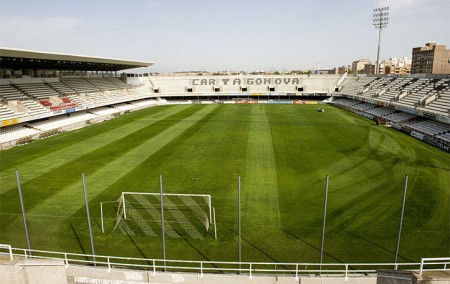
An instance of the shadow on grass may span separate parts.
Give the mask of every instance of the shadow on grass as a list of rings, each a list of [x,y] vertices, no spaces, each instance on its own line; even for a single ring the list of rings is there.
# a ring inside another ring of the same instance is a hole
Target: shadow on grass
[[[80,247],[83,254],[85,255],[87,254],[79,237],[77,233],[75,228],[74,228],[73,224],[70,224],[70,226],[78,243],[79,247]],[[88,259],[88,257],[84,257],[86,258],[87,261]]]
[[[395,254],[396,253],[383,247],[363,237],[351,232],[347,230],[345,230],[345,232],[357,238],[369,243],[374,246],[380,249],[392,254],[394,256]],[[415,262],[412,260],[402,256],[399,253],[399,256],[406,260],[410,262]]]
[[[282,230],[282,231],[296,239],[307,245],[315,250],[317,250],[320,254],[320,248],[317,247],[304,240],[290,232],[286,230]],[[326,255],[332,259],[340,263],[344,263],[343,261],[329,254],[324,251],[324,255]]]
[[[188,240],[188,238],[183,237],[183,240],[195,251],[207,261],[212,261],[209,258],[198,249]],[[183,235],[178,231],[179,230],[174,229],[177,234],[181,236]],[[215,268],[218,268],[217,265],[216,265],[212,263],[211,266]],[[218,271],[215,273],[223,274],[223,271]]]
[[[242,238],[243,242],[244,241],[251,246],[256,250],[260,252],[261,254],[265,256],[271,260],[275,263],[279,263],[281,261],[279,261],[267,253],[267,252],[260,248],[249,240],[245,238]],[[237,236],[238,236],[238,233],[231,229],[229,230]],[[288,270],[289,270],[289,267],[284,266],[280,266]]]
[[[142,258],[147,259],[146,255],[145,254],[136,243],[133,238],[132,238],[130,234],[126,233],[127,236],[131,242],[137,250],[142,257]],[[153,264],[149,261],[147,261],[148,266]]]

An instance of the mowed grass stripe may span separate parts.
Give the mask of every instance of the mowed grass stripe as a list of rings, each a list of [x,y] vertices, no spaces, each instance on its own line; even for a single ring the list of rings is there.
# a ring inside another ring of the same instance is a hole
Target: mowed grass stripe
[[[62,132],[57,135],[34,141],[24,147],[14,147],[0,152],[1,160],[7,165],[11,165],[12,162],[16,165],[25,163],[31,160],[35,160],[41,157],[66,148],[80,142],[73,139],[77,134],[75,133],[82,132],[86,138],[87,137],[92,138],[105,132],[109,132],[114,130],[136,122],[146,118],[157,117],[169,109],[178,107],[171,104],[171,106],[152,107],[133,112],[102,123],[90,125],[81,129],[75,130],[68,132]],[[52,147],[48,147],[48,143],[52,145]]]
[[[168,143],[184,132],[188,128],[217,107],[213,105],[201,108],[195,113],[138,146],[124,155],[119,157],[92,174],[86,172],[86,181],[90,198],[92,198],[106,189],[142,163],[144,161],[157,152]],[[56,194],[45,200],[30,210],[30,214],[44,214],[44,212],[48,214],[59,210],[64,212],[64,214],[70,215],[83,206],[83,199],[80,193],[81,186],[81,182],[75,182],[67,186]],[[61,199],[70,200],[72,201],[63,208],[58,207]]]
[[[3,186],[0,189],[0,193],[6,192],[16,186],[15,181],[15,175],[14,171],[16,168],[20,170],[22,184],[28,181],[41,176],[55,169],[62,167],[66,164],[70,163],[84,155],[90,155],[90,153],[98,149],[114,142],[151,125],[162,121],[186,108],[186,106],[174,108],[166,108],[161,107],[157,112],[136,121],[131,122],[106,132],[101,131],[100,133],[78,142],[72,140],[72,144],[66,147],[34,159],[31,157],[22,163],[17,163],[13,161],[8,163],[7,159],[2,159],[2,165],[0,173],[0,182]]]
[[[67,184],[78,182],[82,171],[93,173],[105,165],[153,137],[173,125],[179,120],[192,114],[192,109],[188,110],[182,107],[182,110],[175,113],[169,110],[170,116],[166,116],[164,113],[159,115],[166,118],[164,122],[160,122],[155,125],[150,122],[149,125],[131,133],[123,138],[119,133],[120,139],[114,139],[113,135],[104,141],[109,143],[85,154],[77,157],[77,159],[70,161],[56,169],[50,170],[32,179],[29,179],[22,183],[23,192],[24,196],[32,196],[33,202],[26,207],[31,208],[43,200],[48,198],[62,189]],[[12,174],[9,183],[3,186],[7,189],[9,185],[10,190],[0,195],[0,199],[5,203],[5,208],[10,207],[17,212],[20,210],[16,197],[17,193],[15,180]],[[46,162],[51,165],[51,159]],[[77,134],[83,136],[81,132]],[[77,156],[74,152],[73,155]]]
[[[264,105],[268,118],[276,165],[279,206],[282,218],[282,228],[264,224],[252,227],[252,218],[259,214],[251,211],[243,223],[243,258],[248,261],[318,262],[319,257],[325,175],[330,175],[330,189],[328,203],[325,248],[326,261],[368,262],[388,262],[393,261],[404,174],[410,175],[400,253],[401,261],[420,261],[420,257],[443,257],[449,254],[450,162],[449,155],[418,140],[388,128],[377,127],[372,121],[324,104],[325,113],[316,112],[317,106]],[[177,224],[175,228],[183,236],[167,239],[167,257],[174,259],[221,260],[235,261],[237,257],[236,224],[237,200],[237,174],[243,178],[243,192],[247,187],[246,164],[248,160],[249,138],[254,117],[252,113],[257,105],[218,105],[215,109],[187,128],[126,174],[119,177],[112,186],[102,186],[101,192],[90,193],[97,173],[104,171],[102,160],[110,162],[135,149],[130,146],[114,158],[102,156],[110,154],[107,144],[92,152],[93,156],[84,155],[58,169],[45,174],[56,173],[62,189],[66,190],[63,171],[76,161],[77,167],[69,185],[76,194],[65,197],[61,194],[60,203],[53,202],[52,212],[44,215],[61,216],[54,218],[29,213],[28,217],[33,248],[66,251],[89,252],[89,240],[84,203],[70,216],[63,209],[75,199],[83,199],[80,173],[84,166],[80,159],[86,159],[86,166],[98,165],[96,174],[87,169],[88,189],[97,254],[157,258],[162,258],[160,237],[147,237],[136,223],[130,222],[120,229],[130,234],[125,236],[119,229],[111,233],[116,212],[111,203],[105,212],[112,217],[105,228],[109,233],[101,234],[99,227],[99,202],[117,199],[121,192],[130,190],[157,191],[160,172],[164,177],[164,190],[169,193],[211,193],[217,216],[218,241],[207,235],[205,240],[197,240],[191,237]],[[0,203],[1,211],[10,214],[0,214],[0,242],[26,248],[17,193]],[[142,145],[151,137],[155,138],[171,127],[180,123],[193,113],[203,109],[206,105],[192,105],[183,110],[148,128],[142,128],[142,137],[133,131],[129,139],[119,139],[110,146],[119,148],[131,145]],[[34,142],[5,153],[6,160],[14,161],[12,154],[20,161],[25,161],[24,155],[40,147],[57,148],[60,140],[74,140],[69,145],[75,144],[81,139],[89,139],[94,131],[89,129],[103,129],[100,125]],[[43,182],[37,190],[40,198],[53,194]],[[25,207],[33,206],[35,194],[26,194]],[[159,235],[160,227],[149,221],[152,230]],[[124,119],[129,115],[104,123],[110,131],[108,124]],[[144,219],[153,219],[147,211],[140,213]],[[104,178],[117,179],[105,174]],[[245,204],[242,213],[247,214]],[[195,222],[197,230],[202,232]]]
[[[266,114],[264,106],[254,105],[250,115],[251,121],[248,138],[246,166],[245,171],[245,179],[242,184],[241,191],[242,196],[243,220],[246,227],[256,226],[277,227],[280,225],[280,216],[278,200],[278,195],[277,172],[275,161],[270,128],[269,121]]]
[[[237,213],[235,209],[230,210],[230,205],[235,208],[237,201],[237,176],[244,173],[250,120],[249,114],[251,110],[247,107],[236,107],[232,105],[218,105],[217,108],[183,133],[123,178],[119,180],[96,198],[91,200],[94,204],[117,197],[123,190],[155,192],[159,192],[159,174],[163,174],[163,187],[165,192],[174,193],[186,193],[211,194],[213,205],[216,209],[220,226],[227,226],[234,227]],[[78,215],[85,214],[81,209]]]
[[[100,202],[108,198],[119,196],[124,191],[131,191],[138,192],[142,191],[159,193],[159,175],[163,174],[163,184],[164,192],[181,193],[184,191],[174,190],[172,186],[173,182],[179,182],[186,185],[186,178],[178,180],[180,176],[185,177],[192,182],[191,175],[196,176],[204,171],[191,173],[187,171],[191,170],[195,171],[194,165],[190,162],[197,161],[200,165],[205,156],[201,151],[203,147],[194,142],[194,146],[199,146],[198,152],[189,147],[185,150],[184,145],[191,145],[191,138],[196,136],[197,132],[215,116],[220,112],[220,106],[218,106],[195,123],[189,126],[184,132],[168,143],[157,152],[131,171],[125,176],[118,180],[104,192],[98,196]],[[184,160],[184,155],[190,155],[195,154],[195,158],[188,160]],[[192,188],[185,193],[199,192]],[[204,109],[206,105],[197,105],[194,107]],[[170,162],[170,167],[165,164]]]

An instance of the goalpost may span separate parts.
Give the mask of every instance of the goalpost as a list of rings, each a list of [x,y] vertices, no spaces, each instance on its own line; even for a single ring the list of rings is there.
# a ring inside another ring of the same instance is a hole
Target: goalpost
[[[211,195],[201,194],[183,194],[163,193],[163,204],[165,230],[169,236],[179,237],[180,232],[187,234],[194,238],[203,238],[202,227],[208,233],[210,225],[214,225],[214,236],[217,238],[216,226],[214,218]],[[148,235],[156,235],[155,231],[155,226],[161,226],[161,193],[135,192],[122,192],[121,196],[119,197],[114,230],[120,226],[124,227],[128,230],[138,230]]]

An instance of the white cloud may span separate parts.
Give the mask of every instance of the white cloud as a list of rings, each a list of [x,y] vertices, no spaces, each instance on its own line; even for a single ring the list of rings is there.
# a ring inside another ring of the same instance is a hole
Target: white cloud
[[[50,17],[39,19],[35,19],[16,16],[5,16],[0,18],[0,45],[5,46],[20,45],[28,43],[35,40],[43,40],[57,36],[80,25],[83,21],[79,18],[67,17]]]

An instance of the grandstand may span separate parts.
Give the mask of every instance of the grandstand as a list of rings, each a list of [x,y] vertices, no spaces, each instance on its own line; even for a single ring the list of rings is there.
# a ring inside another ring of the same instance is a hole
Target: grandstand
[[[153,63],[135,62],[84,57],[7,49],[2,50],[3,62],[8,63],[1,68],[15,69],[13,58],[22,58],[20,68],[25,69],[27,60],[34,66],[33,58],[45,58],[39,67],[44,70],[58,59],[68,62],[75,60],[78,64],[67,64],[60,67],[69,70],[60,72],[58,76],[41,78],[37,76],[10,76],[0,79],[0,97],[2,104],[0,108],[0,117],[3,127],[18,125],[25,127],[33,127],[37,125],[48,125],[37,130],[70,129],[70,122],[79,127],[81,122],[65,118],[68,114],[88,111],[100,121],[136,109],[157,104],[176,103],[304,103],[311,101],[318,101],[331,97],[332,103],[372,119],[382,118],[394,124],[396,128],[406,132],[414,130],[430,138],[435,138],[447,145],[444,133],[436,133],[423,128],[411,127],[402,123],[418,120],[429,120],[430,124],[437,123],[450,124],[450,78],[386,77],[357,77],[329,75],[308,76],[304,75],[285,75],[193,76],[128,76],[124,74],[117,75],[117,71],[123,68],[149,66]],[[16,144],[9,139],[0,139],[3,150]],[[83,122],[95,121],[93,116],[76,115],[87,119]],[[56,120],[62,120],[59,125]]]
[[[433,145],[437,145],[441,148],[447,151],[449,146],[446,140],[446,134],[450,131],[449,127],[450,121],[450,80],[444,76],[437,78],[413,77],[409,78],[393,77],[379,77],[364,77],[348,78],[344,83],[338,95],[334,96],[334,104],[350,110],[356,113],[361,114],[371,119],[382,119],[391,123],[395,128]]]
[[[421,116],[430,117],[448,123],[448,118],[450,114],[450,95],[449,97],[450,88],[449,79],[445,78],[438,79],[436,78],[423,78],[371,77],[348,78],[341,89],[340,94],[345,97],[398,109],[402,109],[412,113],[416,113]]]

